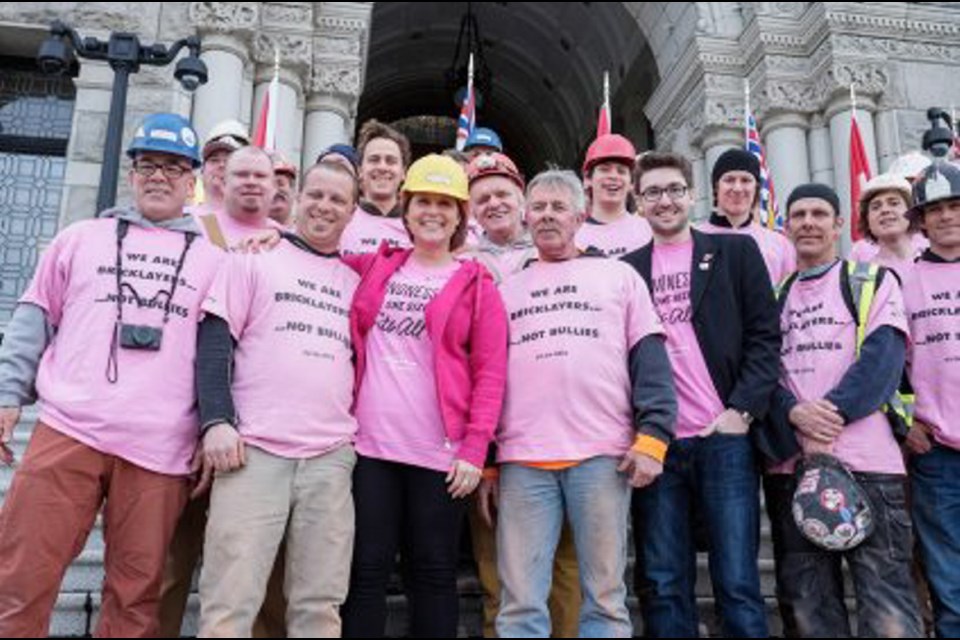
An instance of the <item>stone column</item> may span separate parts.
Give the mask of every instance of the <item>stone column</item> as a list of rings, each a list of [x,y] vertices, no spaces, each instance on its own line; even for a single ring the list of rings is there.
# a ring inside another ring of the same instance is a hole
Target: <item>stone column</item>
[[[768,167],[777,196],[777,201],[782,210],[789,195],[796,186],[810,181],[811,174],[808,153],[807,130],[810,121],[807,116],[797,113],[783,113],[766,117],[762,132]]]
[[[307,164],[312,163],[321,152],[332,144],[343,143],[350,143],[352,139],[352,131],[347,130],[350,119],[350,106],[344,96],[326,94],[314,94],[308,98],[306,105],[306,118],[304,148],[304,160]]]
[[[897,157],[904,152],[902,148],[896,109],[886,109],[878,113],[876,117],[876,137],[879,172],[885,172]]]
[[[730,128],[718,128],[706,135],[702,145],[705,157],[704,168],[704,176],[707,216],[712,212],[714,204],[714,197],[712,181],[712,171],[717,160],[727,149],[744,146],[744,133],[742,129],[738,130]]]
[[[832,145],[830,134],[830,130],[822,116],[816,115],[811,118],[811,126],[808,136],[809,166],[812,181],[834,186],[835,182]]]
[[[245,68],[249,61],[249,54],[244,43],[238,38],[221,34],[203,35],[203,50],[201,57],[207,66],[209,77],[208,82],[197,90],[193,107],[193,124],[202,140],[214,125],[226,119],[235,119],[245,123],[249,122],[250,107],[245,77]]]
[[[277,130],[276,149],[285,155],[293,163],[298,165],[302,147],[304,125],[302,111],[299,107],[300,103],[301,83],[297,75],[285,67],[281,67],[279,75],[279,83],[277,104],[271,106],[271,111],[276,113]],[[264,96],[268,93],[274,71],[272,66],[260,66],[256,77],[253,102],[254,106],[251,133],[256,128],[264,101]]]
[[[694,183],[692,186],[695,189],[696,199],[694,207],[693,217],[696,222],[702,221],[708,218],[711,212],[712,204],[712,200],[710,194],[709,178],[706,170],[706,161],[704,155],[692,159]]]

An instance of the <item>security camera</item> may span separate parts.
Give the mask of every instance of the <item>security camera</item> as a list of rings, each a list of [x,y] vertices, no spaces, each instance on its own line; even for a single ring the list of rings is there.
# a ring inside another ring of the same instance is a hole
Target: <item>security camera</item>
[[[37,61],[40,69],[43,73],[51,75],[58,75],[64,73],[69,66],[70,62],[70,53],[67,45],[61,37],[51,35],[43,41],[37,57]]]
[[[927,111],[927,116],[931,123],[931,128],[923,135],[922,148],[936,158],[946,158],[954,141],[954,134],[950,117],[943,109],[932,108]]]
[[[195,56],[191,55],[180,60],[177,64],[174,74],[175,78],[179,81],[185,90],[190,91],[194,91],[201,85],[205,84],[208,80],[208,73],[207,68],[204,62]]]

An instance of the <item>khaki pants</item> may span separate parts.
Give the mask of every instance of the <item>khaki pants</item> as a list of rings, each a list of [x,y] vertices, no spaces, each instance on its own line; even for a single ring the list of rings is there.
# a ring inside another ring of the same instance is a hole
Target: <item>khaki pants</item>
[[[40,423],[35,429],[20,468],[13,481],[0,514],[0,637],[45,637],[49,632],[50,618],[65,571],[82,549],[102,505],[104,518],[105,570],[101,610],[96,632],[97,637],[155,637],[158,633],[157,615],[164,560],[177,521],[187,499],[188,486],[184,478],[153,473],[114,456],[105,455]]]
[[[552,636],[556,638],[578,638],[580,608],[582,599],[576,550],[570,525],[565,521],[554,561],[552,586],[548,603],[552,626]],[[484,638],[496,638],[495,623],[500,606],[500,585],[497,568],[496,532],[485,524],[480,516],[476,500],[468,511],[474,555],[478,568],[478,574],[483,592],[483,609]]]
[[[159,612],[160,638],[180,638],[182,624],[196,569],[200,563],[210,501],[208,493],[189,501],[179,520],[166,557]],[[268,584],[266,597],[254,625],[253,638],[286,638],[285,627],[286,600],[283,595],[283,570],[284,556],[282,546]]]
[[[250,637],[255,618],[262,605],[279,547],[286,534],[286,554],[284,592],[288,602],[286,620],[288,637],[340,637],[341,629],[339,609],[346,599],[354,539],[354,507],[351,486],[356,456],[351,446],[345,446],[322,456],[301,461],[281,458],[247,446],[247,464],[238,471],[217,476],[211,492],[210,509],[200,581],[201,612],[200,637]]]

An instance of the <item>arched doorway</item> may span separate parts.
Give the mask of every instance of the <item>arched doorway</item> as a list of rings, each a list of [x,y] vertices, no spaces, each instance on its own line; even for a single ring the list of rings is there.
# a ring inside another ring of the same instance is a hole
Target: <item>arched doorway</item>
[[[610,71],[614,131],[625,133],[641,148],[650,148],[652,133],[643,108],[659,81],[656,61],[638,23],[622,3],[405,3],[383,2],[374,6],[365,84],[358,110],[357,125],[372,117],[389,122],[425,122],[429,127],[410,129],[415,147],[423,152],[453,145],[458,107],[445,73],[453,66],[462,19],[469,7],[476,19],[480,42],[491,79],[490,89],[478,111],[477,123],[497,129],[509,152],[528,175],[551,163],[577,168],[586,147],[594,137],[604,71]]]

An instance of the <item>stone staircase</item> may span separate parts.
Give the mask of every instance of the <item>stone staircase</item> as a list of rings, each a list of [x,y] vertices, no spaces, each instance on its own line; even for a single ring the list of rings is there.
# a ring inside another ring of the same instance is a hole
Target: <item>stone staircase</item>
[[[100,593],[103,577],[103,548],[102,523],[99,518],[82,553],[68,570],[62,584],[50,630],[52,636],[76,637],[90,634],[95,628],[100,602]],[[479,637],[482,633],[480,587],[473,570],[465,559],[459,580],[461,597],[460,637]],[[781,627],[775,604],[773,562],[768,523],[764,520],[760,563],[763,588],[770,614],[771,632],[779,636]],[[703,622],[702,636],[716,635],[711,591],[706,556],[698,558],[698,602]],[[399,582],[388,600],[388,634],[395,637],[404,636],[406,627],[406,611],[404,597],[399,595]],[[18,460],[22,458],[32,427],[36,420],[36,409],[27,408],[16,431],[12,447],[16,453]],[[199,605],[197,595],[192,594],[182,632],[184,636],[192,636],[196,634]],[[0,503],[5,495],[15,470],[0,465]],[[638,636],[642,630],[635,599],[632,595],[629,602]],[[628,584],[632,584],[632,560],[628,572]]]

